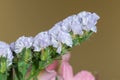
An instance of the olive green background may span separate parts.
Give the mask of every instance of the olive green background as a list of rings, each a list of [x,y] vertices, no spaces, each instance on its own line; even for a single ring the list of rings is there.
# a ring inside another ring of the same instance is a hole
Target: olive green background
[[[94,74],[98,73],[99,80],[120,80],[120,0],[0,0],[0,40],[9,43],[14,41],[19,37],[23,35],[28,36],[34,36],[38,33],[49,29],[57,22],[65,18],[70,15],[84,11],[96,12],[101,18],[98,23],[97,25],[98,29],[98,32],[91,37],[90,39],[79,46],[73,48],[71,52],[72,56],[71,61],[71,65],[72,65],[75,72],[76,73],[81,70],[88,70],[94,73]]]

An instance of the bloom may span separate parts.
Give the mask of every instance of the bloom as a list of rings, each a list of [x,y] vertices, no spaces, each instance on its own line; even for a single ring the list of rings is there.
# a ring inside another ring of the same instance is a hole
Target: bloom
[[[7,58],[7,66],[9,66],[13,63],[12,62],[13,57],[12,52],[9,45],[4,42],[0,41],[0,59],[2,57]]]
[[[72,31],[75,35],[76,34],[82,35],[83,33],[81,24],[79,19],[77,15],[74,15],[70,16],[68,18],[64,19],[62,24],[64,24],[62,26],[68,27],[66,28],[70,30],[68,31]],[[64,29],[65,29],[65,28],[64,27]]]
[[[85,70],[84,70],[80,72],[74,77],[74,80],[81,80],[79,79],[84,80],[95,80],[95,77],[89,72]]]
[[[71,65],[67,62],[62,62],[60,72],[61,70],[61,75],[63,78],[63,80],[95,80],[94,76],[89,72],[88,71],[84,71],[84,70],[78,73],[74,76],[73,75],[73,71]]]
[[[70,33],[71,31],[75,34],[82,35],[84,34],[84,31],[91,31],[96,32],[97,30],[95,24],[96,26],[97,21],[99,18],[99,16],[97,14],[83,11],[83,12],[78,13],[80,14],[70,16],[64,19],[64,20],[57,23],[47,32],[48,31],[40,33],[34,38],[34,42],[33,47],[34,45],[34,51],[39,51],[42,49],[40,48],[45,48],[51,45],[55,48],[57,48],[57,52],[60,53],[61,53],[62,49],[62,44],[66,44],[68,46],[72,47],[73,43],[72,38]]]
[[[57,38],[59,34],[59,33],[61,30],[60,25],[56,25],[48,31],[49,35],[50,35],[50,39],[51,45],[55,48],[57,48],[57,52],[60,53],[62,49],[62,45],[61,42],[58,41]]]
[[[56,24],[53,28],[49,30],[50,37],[51,41],[51,45],[56,48],[57,48],[57,52],[60,53],[62,49],[62,44],[60,43],[66,44],[68,46],[72,47],[72,39],[70,34],[61,30],[61,28],[60,24]]]
[[[48,31],[50,35],[51,43],[52,46],[56,48],[57,48],[57,52],[60,53],[62,49],[62,44],[60,43],[66,44],[68,46],[72,47],[72,43],[73,45],[71,35],[67,32],[63,30],[62,31],[61,23],[63,22],[58,22],[60,23],[55,24],[55,26],[53,26],[53,28]],[[67,29],[66,28],[66,30],[67,30]]]
[[[57,37],[57,39],[59,42],[63,42],[62,43],[67,45],[68,46],[72,47],[72,43],[73,45],[72,40],[72,39],[70,34],[66,32],[60,31]]]
[[[34,52],[35,51],[41,51],[41,49],[43,49],[51,45],[50,38],[50,37],[47,31],[43,32],[42,32],[35,36],[33,43]]]
[[[19,53],[23,51],[22,50],[25,48],[29,48],[32,47],[33,43],[33,38],[32,37],[28,37],[22,36],[23,37],[19,37],[16,41],[16,42],[11,43],[11,48],[15,53]]]
[[[95,26],[97,22],[97,21],[100,17],[95,13],[92,13],[84,11],[82,12],[81,12],[78,14],[77,15],[79,18],[80,22],[82,25],[82,29],[86,31],[90,31],[90,30],[94,32],[97,32],[96,26]]]
[[[75,34],[83,35],[83,31],[85,30],[86,31],[90,31],[90,30],[94,32],[97,32],[97,29],[95,25],[96,25],[97,21],[100,17],[95,13],[92,13],[84,11],[82,12],[81,12],[75,15],[70,16],[66,18],[62,21],[58,22],[55,26],[59,26],[60,29],[59,30],[61,29],[62,31],[69,32],[71,31]]]
[[[59,67],[57,62],[59,61],[55,61],[45,69],[47,70],[42,72],[38,75],[38,79],[41,80],[56,80],[56,76],[58,79],[59,80],[95,80],[94,76],[89,72],[85,70],[82,71],[77,74],[78,75],[73,76],[73,72],[72,67],[69,63],[68,60],[69,62],[70,54],[66,54],[62,56],[62,60],[59,70],[59,72],[57,72],[57,68]]]

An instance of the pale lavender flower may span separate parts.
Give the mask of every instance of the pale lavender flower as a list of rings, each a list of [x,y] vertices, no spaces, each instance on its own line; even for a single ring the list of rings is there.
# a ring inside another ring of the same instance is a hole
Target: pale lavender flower
[[[50,40],[51,44],[54,48],[57,48],[57,52],[60,53],[61,53],[62,47],[61,41],[60,43],[57,39],[57,36],[56,38],[52,36],[50,36]]]
[[[91,31],[90,30],[94,32],[97,32],[97,29],[95,25],[96,25],[97,21],[100,17],[95,13],[92,13],[84,11],[82,12],[81,12],[76,16],[78,16],[80,21],[82,25],[83,30],[87,31]]]
[[[12,47],[15,53],[19,53],[22,52],[22,51],[25,47],[27,49],[32,47],[33,43],[33,38],[32,37],[28,37],[22,36],[23,37],[19,37],[16,42],[12,44],[11,49]]]
[[[61,27],[63,31],[70,32],[71,31],[71,27],[73,20],[73,16],[76,16],[74,15],[73,15],[71,16],[70,16],[64,19],[61,24]]]
[[[12,62],[13,57],[12,52],[8,44],[4,42],[0,41],[0,57],[4,57],[7,58],[7,66],[9,66],[13,63]]]
[[[99,16],[94,13],[93,14],[89,12],[82,12],[76,15],[73,15],[68,17],[62,21],[59,22],[54,25],[52,29],[51,28],[48,32],[44,32],[37,34],[39,35],[35,37],[34,42],[34,49],[35,51],[39,51],[43,48],[45,48],[51,45],[55,48],[57,48],[57,52],[60,53],[62,49],[62,44],[66,44],[68,46],[72,47],[72,43],[73,44],[71,36],[69,32],[71,32],[71,31],[75,34],[83,35],[85,29],[85,31],[90,31],[90,30],[94,32],[98,31],[97,30],[95,24],[96,26],[97,21],[99,18]]]
[[[83,11],[83,12],[78,13],[80,14],[70,16],[66,18],[62,21],[61,21],[54,25],[58,27],[58,25],[60,29],[58,29],[66,32],[70,32],[71,31],[75,34],[83,35],[83,30],[87,31],[91,31],[90,30],[94,32],[97,32],[97,29],[95,25],[96,25],[97,21],[99,18],[99,16],[97,14]]]
[[[58,35],[57,40],[62,43],[67,45],[68,46],[72,47],[73,42],[72,41],[71,35],[69,33],[61,31]]]
[[[72,15],[72,22],[70,27],[71,27],[73,33],[76,34],[83,35],[83,33],[82,26],[78,17],[79,16],[74,15],[73,17]]]
[[[51,45],[56,48],[57,48],[57,52],[60,53],[62,49],[62,44],[61,43],[65,44],[71,47],[72,47],[72,39],[70,35],[70,33],[69,35],[67,28],[64,32],[64,30],[62,30],[62,24],[61,23],[63,22],[60,22],[56,24],[55,25],[52,29],[51,28],[48,32],[50,36]]]
[[[53,26],[53,28],[51,28],[48,32],[50,36],[51,45],[55,48],[57,48],[57,52],[60,53],[61,51],[61,44],[57,39],[58,36],[61,31],[61,24],[60,26],[61,22],[58,23]]]
[[[52,36],[50,36],[51,45],[55,48],[58,48],[59,45],[59,41],[58,43],[57,38],[55,38]]]
[[[57,39],[57,35],[56,38],[51,35],[50,38],[51,45],[55,48],[57,48],[57,52],[60,53],[61,53],[62,47],[61,41],[60,43]]]
[[[82,25],[80,24],[72,24],[71,27],[73,33],[76,34],[83,35]]]
[[[42,32],[35,36],[33,44],[34,51],[41,51],[41,49],[43,49],[51,45],[50,38],[50,37],[47,31],[43,32]]]
[[[71,31],[75,34],[83,35],[81,34],[83,34],[82,27],[82,26],[78,17],[79,16],[73,15],[68,17],[62,21],[56,24],[59,25],[61,30],[65,32],[70,32]]]
[[[50,37],[51,45],[56,48],[58,48],[59,44],[58,40],[57,39],[58,36],[61,31],[61,24],[60,26],[61,22],[60,22],[56,24],[48,31],[48,33]]]
[[[58,23],[59,24],[55,24],[48,32],[49,35],[55,38],[56,38],[61,30],[61,25]]]

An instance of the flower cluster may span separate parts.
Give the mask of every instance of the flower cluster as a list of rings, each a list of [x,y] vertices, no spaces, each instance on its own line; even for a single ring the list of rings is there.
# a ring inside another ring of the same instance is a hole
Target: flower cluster
[[[5,58],[6,62],[4,61],[7,67],[7,68],[12,65],[14,65],[13,67],[13,69],[15,65],[15,71],[20,73],[16,73],[18,78],[24,80],[27,71],[31,66],[32,64],[32,69],[30,73],[31,73],[27,80],[31,80],[31,76],[36,76],[37,72],[38,72],[42,69],[43,69],[47,66],[53,61],[59,57],[60,57],[67,51],[72,47],[79,44],[89,38],[89,37],[93,32],[97,32],[96,24],[99,17],[96,13],[92,13],[84,11],[74,15],[70,16],[59,22],[54,25],[50,30],[39,33],[34,37],[26,37],[24,36],[20,37],[14,42],[9,45],[4,42],[0,42],[0,70],[2,70],[3,69],[1,65],[3,65],[3,58]],[[22,74],[22,77],[20,78],[19,74]],[[16,65],[17,67],[19,69],[16,69]],[[3,72],[6,71],[5,69]],[[14,54],[14,58],[13,56]],[[22,70],[23,68],[23,72]],[[19,57],[20,56],[22,57]],[[12,64],[13,63],[15,64]]]
[[[25,48],[29,49],[28,48],[32,47],[33,42],[33,38],[31,37],[27,37],[23,36],[19,38],[18,39],[17,41],[10,44],[10,46],[12,50],[13,51],[18,54],[18,53],[23,52],[21,51]]]
[[[35,51],[42,51],[40,50],[47,48],[45,47],[54,46],[52,47],[57,48],[57,52],[60,53],[61,53],[62,44],[66,44],[67,46],[72,47],[73,43],[71,34],[69,33],[71,32],[75,35],[83,35],[85,31],[90,32],[88,31],[97,32],[96,25],[97,21],[99,18],[99,16],[97,14],[83,11],[83,12],[80,13],[76,15],[71,15],[73,16],[68,17],[62,21],[59,22],[54,25],[50,30],[43,32],[40,33],[36,35],[34,39],[31,37],[25,37],[23,36],[18,39],[15,43],[14,45],[14,49],[13,49],[16,53],[20,53],[21,52],[23,48],[28,48],[32,47],[34,50]]]

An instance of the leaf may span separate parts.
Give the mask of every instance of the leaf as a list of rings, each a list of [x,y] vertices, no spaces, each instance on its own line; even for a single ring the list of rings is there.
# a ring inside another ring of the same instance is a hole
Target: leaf
[[[0,73],[6,73],[7,69],[7,59],[3,57],[0,57]]]

